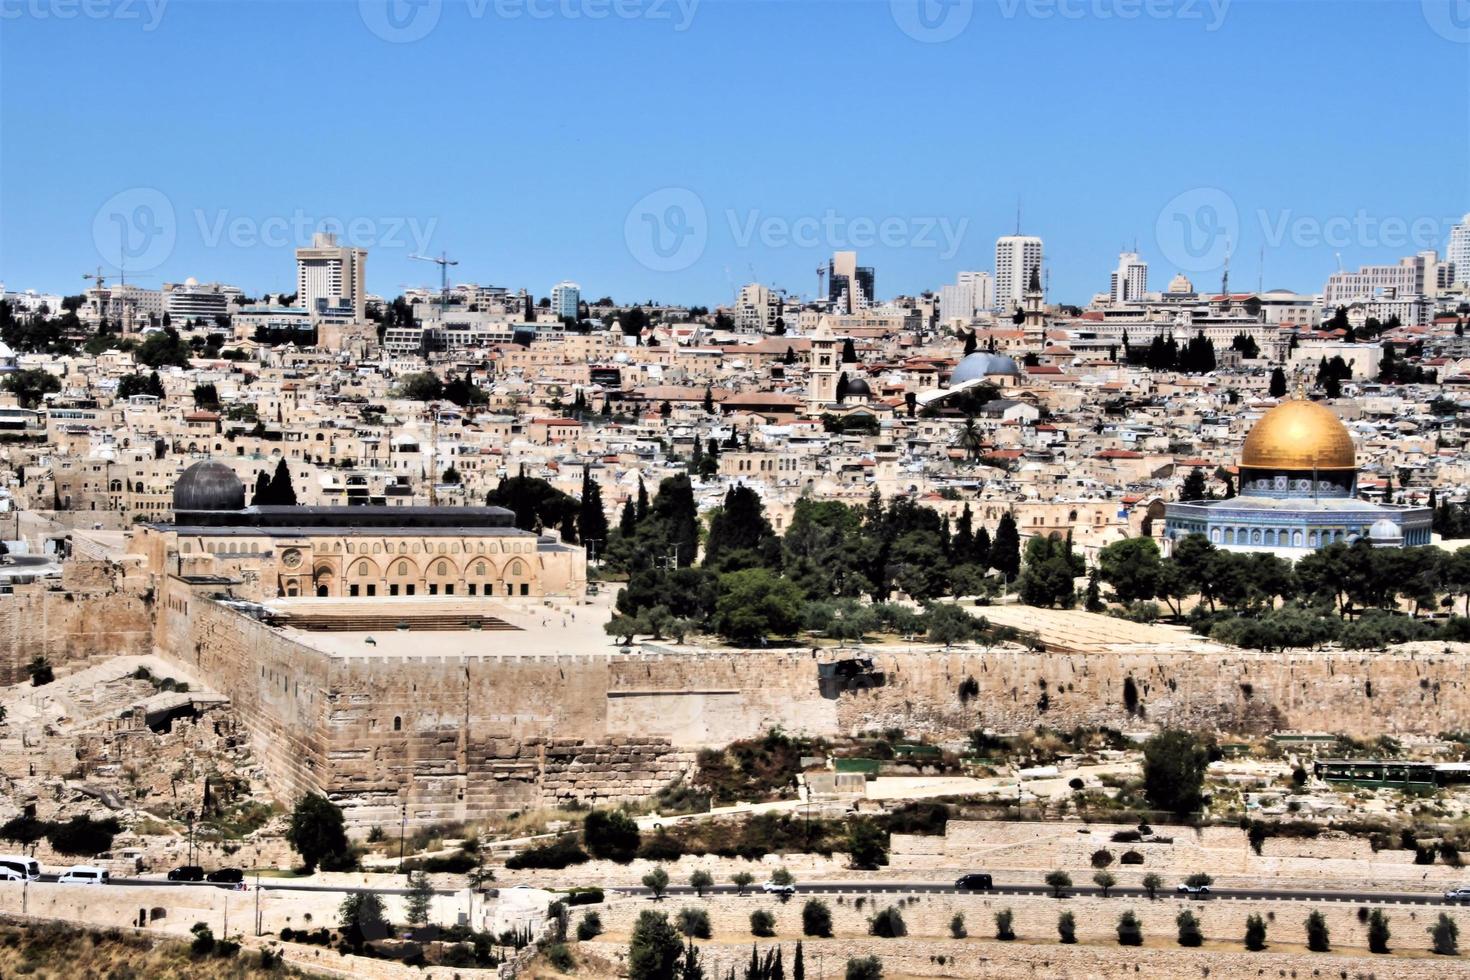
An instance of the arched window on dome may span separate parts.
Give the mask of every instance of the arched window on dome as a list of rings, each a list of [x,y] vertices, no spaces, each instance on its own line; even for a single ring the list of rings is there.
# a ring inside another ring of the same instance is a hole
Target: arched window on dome
[[[1292,545],[1295,547],[1301,547],[1303,544],[1303,534],[1301,530],[1292,531]]]
[[[1211,530],[1211,542],[1215,544],[1221,543],[1222,538],[1221,529],[1217,527]]]

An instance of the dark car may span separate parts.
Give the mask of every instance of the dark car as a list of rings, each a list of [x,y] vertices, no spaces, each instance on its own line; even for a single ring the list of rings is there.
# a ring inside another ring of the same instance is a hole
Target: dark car
[[[954,887],[963,890],[990,890],[993,886],[992,875],[983,873],[971,873],[958,878]]]
[[[207,876],[207,881],[215,883],[226,883],[231,884],[240,883],[243,879],[243,870],[236,868],[223,868],[210,872]]]
[[[171,881],[199,882],[205,880],[205,872],[201,866],[180,866],[169,871],[166,878]]]

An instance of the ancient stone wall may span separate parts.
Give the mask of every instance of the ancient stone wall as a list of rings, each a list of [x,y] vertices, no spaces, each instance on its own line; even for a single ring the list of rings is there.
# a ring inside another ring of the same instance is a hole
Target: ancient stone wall
[[[550,807],[572,803],[589,806],[616,805],[644,800],[670,784],[684,781],[694,768],[696,753],[676,751],[667,738],[642,736],[615,736],[599,744],[573,739],[554,739],[545,747],[541,787],[542,805]]]
[[[1008,730],[1042,723],[1063,728],[1085,724],[1133,729],[1155,723],[1230,730],[1318,729],[1366,736],[1386,732],[1437,732],[1460,727],[1470,711],[1466,677],[1470,647],[1413,649],[1386,653],[1210,653],[1155,649],[1146,653],[1044,654],[1016,651],[874,653],[882,685],[840,693],[820,686],[817,663],[808,654],[785,651],[677,652],[551,656],[437,656],[434,634],[424,634],[424,656],[332,655],[306,646],[299,634],[261,624],[188,589],[171,587],[161,599],[157,643],[233,700],[284,803],[310,788],[326,790],[350,809],[357,825],[463,820],[565,800],[624,799],[659,787],[688,766],[689,751],[759,734],[772,727],[818,735],[891,727],[955,738],[982,724]],[[1122,692],[1129,677],[1138,691],[1138,707],[1130,714]],[[979,694],[961,703],[959,686],[973,677]],[[632,748],[625,738],[660,740]]]
[[[1245,733],[1287,729],[1328,731],[1363,736],[1391,733],[1437,733],[1455,729],[1470,712],[1470,645],[1422,644],[1386,652],[1344,651],[1269,653],[1242,650],[1225,653],[1152,648],[1141,652],[1055,653],[1001,650],[965,653],[875,653],[874,668],[885,673],[885,685],[843,696],[839,709],[840,727],[845,730],[898,727],[958,736],[980,724],[1010,731],[1042,724],[1062,729],[1089,724],[1132,730],[1152,724]],[[956,692],[967,677],[975,680],[979,693],[962,704]],[[1130,714],[1123,691],[1131,676],[1138,694],[1138,709]]]
[[[113,588],[105,584],[111,577],[99,575],[90,588],[68,591],[53,591],[42,585],[18,586],[12,594],[0,595],[0,687],[25,680],[24,668],[36,657],[44,657],[60,672],[94,658],[147,653],[151,647],[151,620],[150,599],[135,592]]]

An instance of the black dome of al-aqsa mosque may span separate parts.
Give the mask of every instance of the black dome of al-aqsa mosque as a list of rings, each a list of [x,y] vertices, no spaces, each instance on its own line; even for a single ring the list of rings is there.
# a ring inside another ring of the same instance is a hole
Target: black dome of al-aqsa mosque
[[[173,510],[177,512],[242,510],[245,506],[245,489],[243,483],[229,467],[222,463],[212,460],[205,460],[188,467],[180,477],[173,490]]]

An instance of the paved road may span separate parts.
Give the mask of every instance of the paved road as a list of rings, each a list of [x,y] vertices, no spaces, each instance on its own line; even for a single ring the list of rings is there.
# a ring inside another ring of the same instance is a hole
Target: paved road
[[[1207,896],[1187,898],[1168,888],[1157,893],[1157,899],[1202,902],[1231,901],[1308,901],[1349,903],[1353,904],[1443,906],[1462,904],[1444,899],[1441,894],[1346,891],[1326,889],[1215,889]],[[1052,889],[1045,885],[999,884],[988,892],[962,890],[941,882],[865,882],[818,881],[797,885],[797,896],[834,894],[891,895],[929,894],[1052,895]],[[352,893],[369,891],[384,895],[402,895],[410,893],[408,888],[298,883],[289,879],[261,878],[261,890]],[[206,882],[180,882],[154,878],[115,878],[111,879],[110,886],[185,887],[229,888],[228,885]],[[1147,898],[1147,891],[1137,887],[1113,887],[1108,894],[1118,898]],[[1101,889],[1094,886],[1076,886],[1063,891],[1066,896],[1101,897]],[[641,886],[608,886],[607,891],[635,895],[652,895],[651,890]],[[669,886],[666,895],[691,895],[696,891],[688,886]],[[721,894],[735,894],[738,890],[732,885],[717,885],[704,891]],[[751,899],[763,897],[757,884],[747,891]],[[58,875],[42,874],[40,881],[56,882]],[[436,895],[453,895],[455,890],[437,889]],[[254,887],[254,878],[247,877],[245,884]]]
[[[1453,905],[1460,903],[1445,900],[1440,894],[1426,893],[1357,892],[1325,889],[1215,889],[1207,896],[1187,898],[1173,892],[1173,884],[1156,893],[1159,899],[1174,899],[1200,902],[1273,900],[1300,901],[1333,901],[1358,904]],[[942,882],[816,882],[797,884],[797,896],[826,894],[905,895],[912,894],[1051,895],[1054,891],[1047,885],[998,884],[989,892],[961,890]],[[1102,897],[1102,890],[1091,885],[1068,888],[1063,893],[1068,896]],[[1148,897],[1146,890],[1136,887],[1114,887],[1108,891],[1112,897]],[[668,894],[693,894],[695,890],[687,886],[672,886],[666,890]],[[734,886],[721,885],[705,890],[724,894],[738,891]],[[652,894],[641,886],[618,889],[633,894]],[[759,886],[754,886],[749,893],[752,897],[759,896]]]
[[[262,877],[260,881],[260,890],[268,890],[347,893],[372,892],[383,895],[404,895],[410,892],[409,888],[375,887],[304,883],[297,883],[289,879]],[[239,886],[222,883],[175,881],[159,878],[135,878],[113,877],[108,883],[108,887],[125,886],[156,887],[191,887],[233,889]],[[60,876],[43,872],[38,881],[55,883]],[[251,889],[255,888],[255,879],[248,875],[243,883]],[[457,894],[454,890],[436,889],[434,894],[443,895]],[[79,885],[75,887],[91,887]]]

